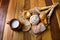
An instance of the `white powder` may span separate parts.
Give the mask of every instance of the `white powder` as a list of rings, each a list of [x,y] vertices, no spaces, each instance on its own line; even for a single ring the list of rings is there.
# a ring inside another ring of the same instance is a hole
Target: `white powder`
[[[16,21],[16,20],[12,22],[12,26],[13,28],[17,28],[19,25],[19,21]]]

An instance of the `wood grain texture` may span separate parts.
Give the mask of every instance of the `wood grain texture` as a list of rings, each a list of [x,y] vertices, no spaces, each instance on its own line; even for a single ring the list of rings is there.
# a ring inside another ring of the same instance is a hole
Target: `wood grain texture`
[[[42,35],[42,40],[52,40],[50,28],[50,24],[47,29],[47,31],[46,31],[40,35]],[[46,1],[44,0],[40,0],[39,4],[40,2],[41,4],[40,3],[41,6],[40,7],[46,6]],[[48,37],[47,38],[47,36],[48,36]]]
[[[24,10],[29,10],[30,8],[30,0],[25,0],[24,5]],[[31,36],[29,32],[24,32],[24,40],[31,40]]]
[[[6,5],[5,6],[3,0],[0,0],[0,40],[2,40],[3,37],[3,31],[4,31],[5,20],[6,20],[7,10],[8,9],[9,0],[7,0],[5,1],[6,3],[5,3]],[[7,1],[7,2],[6,2]]]
[[[54,11],[56,18],[55,16],[55,21],[54,23],[51,19],[52,24],[53,22],[54,27],[52,26],[50,26],[54,28],[52,28],[53,30],[52,34],[53,40],[60,40],[60,11],[59,13],[60,9],[60,0],[52,0],[52,2],[53,4],[58,2],[59,4],[56,9],[55,12]],[[55,24],[55,25],[54,26],[54,24]],[[55,31],[55,29],[56,29],[56,30]]]
[[[15,18],[18,19],[19,19],[19,15],[20,17],[22,13],[22,10],[28,10],[30,6],[29,5],[29,0],[18,0],[17,3],[16,11]],[[18,32],[14,31],[13,36],[13,40],[30,40],[31,38],[30,39],[30,34],[27,32],[20,32],[22,31]]]
[[[60,10],[59,7],[56,11],[56,15],[54,11],[54,13],[51,19],[51,23],[48,27],[47,31],[46,31],[38,36],[37,38],[32,35],[28,32],[24,32],[18,31],[20,32],[16,31],[13,31],[11,30],[9,25],[7,25],[7,22],[14,18],[19,19],[19,17],[22,13],[23,10],[27,10],[34,7],[42,7],[52,5],[52,1],[54,3],[58,1],[54,0],[50,1],[52,0],[16,0],[18,1],[14,0],[10,0],[9,6],[6,19],[4,31],[3,40],[60,40],[60,32],[58,24],[59,21],[60,24],[59,20],[60,20],[59,16],[60,18],[59,13],[60,13],[59,10]],[[58,22],[57,21],[58,18]],[[57,17],[56,18],[56,16],[57,16]]]
[[[0,0],[0,5],[1,7],[2,0]]]
[[[16,2],[15,0],[10,0],[9,6],[6,19],[4,31],[3,38],[3,40],[12,40],[13,35],[13,31],[11,30],[9,24],[8,26],[7,22],[14,18],[15,14]]]
[[[58,20],[59,20],[59,16],[58,15],[60,15],[60,13],[57,11],[60,10],[59,8],[59,6],[54,11],[51,18],[51,24],[50,25],[51,25],[50,30],[51,30],[52,40],[60,40],[60,30],[59,30]],[[60,1],[59,0],[49,0],[49,1],[46,0],[46,3],[48,6],[49,4],[51,5]],[[55,2],[53,3],[53,2]],[[57,10],[57,9],[59,9]],[[58,15],[57,15],[58,14]],[[57,17],[58,16],[58,17]]]
[[[60,9],[60,0],[52,0],[53,4],[58,2],[59,4],[59,5],[56,10],[55,13],[56,11],[57,20],[58,18],[59,29],[60,27],[60,11],[59,13]]]
[[[17,0],[16,3],[16,9],[15,18],[19,20],[19,16],[23,13],[21,13],[21,9],[20,8],[24,7],[24,0]],[[24,36],[23,32],[19,31],[21,32],[15,31],[13,33],[13,40],[23,40],[23,34]]]

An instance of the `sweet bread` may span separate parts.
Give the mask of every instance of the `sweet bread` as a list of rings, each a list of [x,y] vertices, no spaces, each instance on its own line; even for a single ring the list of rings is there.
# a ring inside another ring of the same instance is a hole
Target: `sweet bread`
[[[29,31],[31,27],[31,25],[29,21],[25,18],[22,16],[21,15],[19,19],[21,23],[22,25],[23,23],[22,30],[23,31]]]
[[[23,17],[28,18],[32,15],[31,14],[29,11],[24,11],[23,13]]]
[[[40,20],[38,15],[32,15],[30,18],[30,23],[34,25],[40,22],[38,21]]]
[[[31,31],[33,34],[37,34],[42,32],[46,30],[46,28],[44,24],[42,23],[37,24],[39,25],[32,25]]]

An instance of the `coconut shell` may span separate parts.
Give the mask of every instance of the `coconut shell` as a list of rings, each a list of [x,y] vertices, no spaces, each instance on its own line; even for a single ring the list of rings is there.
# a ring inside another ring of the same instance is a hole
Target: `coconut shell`
[[[14,19],[10,20],[7,24],[9,24],[11,29],[15,31],[20,31],[21,27],[21,25],[20,21],[16,19]],[[18,21],[19,23],[18,27],[14,28],[12,26],[13,21]]]

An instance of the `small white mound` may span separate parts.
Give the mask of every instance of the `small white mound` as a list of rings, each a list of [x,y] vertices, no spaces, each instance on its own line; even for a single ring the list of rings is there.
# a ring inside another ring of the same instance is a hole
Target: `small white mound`
[[[39,22],[39,18],[38,15],[32,15],[30,18],[30,23],[33,24],[37,24]]]
[[[12,28],[17,28],[19,25],[19,21],[16,20],[12,22]]]

